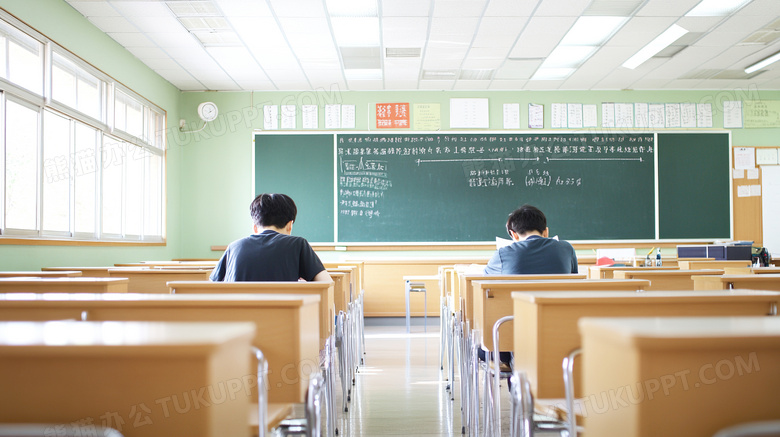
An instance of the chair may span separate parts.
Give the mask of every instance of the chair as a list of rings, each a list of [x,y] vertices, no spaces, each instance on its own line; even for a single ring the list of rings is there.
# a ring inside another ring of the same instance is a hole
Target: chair
[[[29,423],[25,424],[0,424],[0,437],[40,437],[53,435],[65,437],[81,437],[87,435],[93,435],[105,437],[123,437],[123,434],[112,428],[107,428],[99,426],[89,425],[87,430],[82,428],[78,423],[66,425],[62,424],[34,424]],[[88,426],[85,423],[84,428]]]
[[[722,429],[716,433],[713,437],[775,437],[780,436],[780,420],[773,421],[750,422],[737,425]]]
[[[427,333],[427,291],[425,287],[425,283],[408,280],[406,280],[405,285],[406,314],[406,332],[410,333],[410,293],[424,293],[424,328]]]
[[[490,435],[491,430],[494,435],[501,436],[500,403],[500,379],[509,379],[512,372],[500,371],[499,329],[502,324],[514,320],[514,316],[505,316],[498,319],[493,326],[493,340],[494,348],[492,360],[488,356],[485,362],[485,403],[484,412],[485,434]],[[491,360],[494,364],[491,368]]]
[[[512,412],[510,424],[510,436],[515,437],[532,437],[538,432],[544,432],[546,436],[552,433],[556,433],[560,436],[567,436],[574,437],[575,435],[569,434],[568,424],[564,422],[543,416],[535,416],[534,411],[534,402],[530,387],[530,383],[525,372],[519,372],[515,371],[511,377],[512,383],[512,387],[510,391],[510,397],[512,404]]]

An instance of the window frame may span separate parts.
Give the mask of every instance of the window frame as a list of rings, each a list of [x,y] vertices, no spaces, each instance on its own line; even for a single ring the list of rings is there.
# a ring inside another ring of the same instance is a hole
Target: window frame
[[[0,170],[3,186],[0,190],[0,244],[89,245],[166,245],[166,195],[167,137],[165,128],[167,124],[167,112],[66,49],[0,9],[0,21],[40,42],[43,48],[42,96],[0,77]],[[7,103],[8,99],[38,111],[36,160],[36,230],[7,229],[5,225],[6,213],[6,126]],[[70,125],[68,142],[69,196],[68,204],[69,228],[68,232],[44,230],[44,185],[46,181],[44,154],[46,112],[65,118]],[[126,155],[132,147],[140,147],[143,153],[141,199],[139,235],[126,235],[126,218],[128,190],[139,188],[127,186],[128,156],[123,157],[121,187],[104,187],[104,147],[107,139],[121,142]],[[76,232],[75,213],[76,196],[74,163],[76,159],[76,127],[79,123],[95,130],[95,161],[94,182],[95,193],[94,232]],[[78,103],[79,70],[99,80],[99,119],[52,97],[55,55],[75,65],[76,107]],[[114,109],[117,102],[118,90],[141,106],[142,127],[139,138],[115,127]],[[121,234],[103,232],[103,191],[117,189],[121,198]],[[149,236],[147,228],[147,208],[156,210],[156,223],[148,227],[158,232]],[[159,179],[150,180],[153,154],[160,159]],[[159,187],[150,195],[150,190],[159,182]],[[163,128],[162,132],[156,132],[159,122]]]

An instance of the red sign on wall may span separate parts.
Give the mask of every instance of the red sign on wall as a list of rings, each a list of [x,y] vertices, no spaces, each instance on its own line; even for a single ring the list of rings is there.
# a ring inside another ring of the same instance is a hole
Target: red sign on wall
[[[380,103],[376,105],[376,126],[378,129],[385,128],[410,128],[410,122],[409,103]]]

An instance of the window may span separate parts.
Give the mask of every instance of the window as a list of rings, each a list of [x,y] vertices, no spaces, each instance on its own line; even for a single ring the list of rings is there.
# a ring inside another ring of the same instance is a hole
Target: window
[[[10,237],[129,241],[163,241],[164,231],[165,112],[26,26],[0,11],[0,168],[6,184],[0,190],[0,238]],[[50,59],[48,70],[43,63],[44,58]]]
[[[132,98],[121,91],[117,91],[115,102],[115,115],[114,120],[115,124],[115,128],[120,130],[132,136],[142,139],[144,138],[143,117],[143,107],[140,102]]]
[[[43,200],[43,230],[50,234],[57,235],[66,235],[70,230],[70,184],[71,130],[70,121],[65,117],[48,110],[44,112],[44,129],[43,152],[44,157]]]
[[[43,95],[43,75],[44,71],[43,58],[44,47],[42,43],[20,31],[11,25],[0,20],[0,44],[2,48],[2,77],[13,83],[39,95]]]
[[[5,131],[6,135],[5,148],[5,172],[6,176],[5,193],[5,228],[20,230],[33,230],[37,229],[38,147],[38,120],[39,114],[36,109],[12,99],[7,99],[5,107]]]
[[[102,120],[103,82],[74,63],[58,53],[54,52],[52,58],[52,84],[51,88],[52,98],[57,101],[81,112],[97,120]]]

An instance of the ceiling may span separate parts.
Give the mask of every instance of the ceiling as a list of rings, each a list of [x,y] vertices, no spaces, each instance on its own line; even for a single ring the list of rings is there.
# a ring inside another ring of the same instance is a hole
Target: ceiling
[[[346,5],[350,0],[65,0],[86,18],[176,87],[184,91],[299,90],[331,89],[350,90],[528,90],[703,89],[780,89],[780,62],[748,75],[743,71],[747,66],[780,51],[780,0],[753,0],[722,16],[686,16],[701,0],[359,0],[364,4]],[[624,24],[587,52],[589,57],[571,66],[571,73],[562,79],[542,80],[533,78],[580,17],[625,16]],[[674,24],[688,31],[672,45],[632,70],[621,64]],[[348,33],[357,29],[357,38]]]

